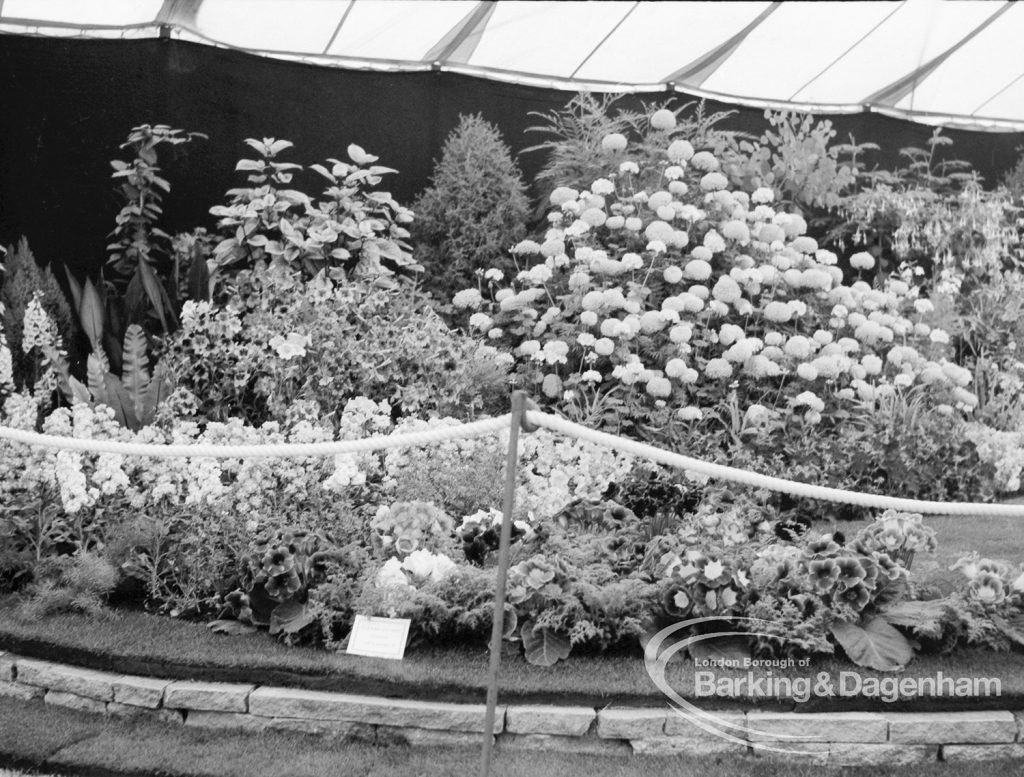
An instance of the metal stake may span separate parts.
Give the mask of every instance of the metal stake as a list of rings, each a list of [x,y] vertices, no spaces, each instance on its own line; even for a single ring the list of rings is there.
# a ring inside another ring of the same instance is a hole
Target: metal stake
[[[518,463],[518,442],[525,415],[527,397],[524,391],[514,391],[511,400],[511,426],[506,465],[502,523],[500,537],[498,565],[490,653],[484,735],[480,777],[489,777],[494,743],[494,727],[498,690],[498,677],[504,628],[504,608],[506,596],[506,586],[509,563],[509,553]]]

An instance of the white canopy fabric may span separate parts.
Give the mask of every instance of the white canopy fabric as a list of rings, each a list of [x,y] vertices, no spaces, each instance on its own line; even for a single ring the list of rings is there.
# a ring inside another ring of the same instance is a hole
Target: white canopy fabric
[[[994,131],[1024,131],[1024,4],[997,0],[905,0],[898,2],[577,2],[443,0],[0,0],[0,32],[54,36],[97,37],[169,37],[328,66],[394,71],[443,70],[560,89],[616,92],[674,90],[737,104],[836,113],[874,111],[926,123]]]

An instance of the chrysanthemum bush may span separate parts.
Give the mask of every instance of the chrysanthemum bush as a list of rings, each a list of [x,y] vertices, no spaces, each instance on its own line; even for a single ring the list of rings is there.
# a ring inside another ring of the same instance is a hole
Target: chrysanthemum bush
[[[837,431],[837,413],[921,385],[931,408],[954,418],[976,407],[970,372],[952,361],[948,333],[928,323],[932,305],[912,284],[893,277],[878,289],[856,275],[873,267],[874,259],[864,252],[851,258],[855,276],[845,280],[834,253],[820,248],[800,215],[775,209],[773,190],[731,191],[718,157],[683,140],[667,140],[659,161],[632,157],[625,136],[606,137],[607,173],[584,190],[560,186],[551,195],[550,227],[540,241],[523,241],[512,250],[521,270],[511,278],[494,269],[481,273],[478,286],[455,294],[454,305],[464,310],[467,330],[516,356],[515,370],[520,382],[548,404],[583,422],[674,444],[692,440],[719,414],[730,391],[738,393],[740,411],[753,426],[777,422],[815,434]]]

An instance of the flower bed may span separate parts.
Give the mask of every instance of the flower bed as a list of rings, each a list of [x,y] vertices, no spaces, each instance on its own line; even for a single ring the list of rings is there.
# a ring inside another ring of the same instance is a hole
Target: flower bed
[[[516,273],[479,266],[477,285],[442,303],[418,291],[407,225],[414,215],[375,188],[392,171],[355,145],[347,159],[309,166],[327,188],[313,196],[298,189],[302,166],[279,160],[292,144],[271,138],[248,143],[261,157],[238,163],[250,186],[230,190],[213,235],[202,230],[171,240],[155,225],[160,211],[132,206],[141,193],[169,189],[155,165],[157,148],[185,141],[169,128],[136,127],[127,144],[137,158],[114,166],[127,204],[110,257],[118,280],[109,289],[71,282],[79,327],[72,344],[59,333],[51,288],[25,291],[17,330],[5,320],[0,346],[3,425],[73,437],[161,443],[261,443],[345,440],[441,428],[503,412],[509,387],[527,387],[548,410],[588,425],[710,460],[814,483],[928,499],[983,499],[1019,487],[1021,410],[1013,398],[1022,373],[1013,355],[1015,330],[993,324],[990,305],[999,283],[1015,284],[1013,228],[994,233],[985,263],[960,266],[944,254],[941,280],[970,275],[972,314],[910,262],[885,272],[867,249],[842,255],[813,224],[812,209],[841,203],[859,168],[838,169],[826,126],[795,125],[754,145],[715,129],[714,122],[659,108],[648,116],[588,117],[605,129],[591,138],[584,165],[573,167],[571,142],[554,156],[547,228],[510,248]],[[411,644],[485,644],[493,618],[500,493],[507,434],[323,459],[147,459],[0,444],[0,587],[24,591],[24,612],[39,615],[71,609],[99,613],[112,595],[231,635],[265,629],[284,642],[344,650],[355,613],[411,618]],[[957,565],[959,584],[934,591],[911,572],[936,543],[920,515],[837,510],[833,517],[874,519],[858,531],[807,529],[825,508],[809,502],[714,483],[540,430],[523,438],[504,629],[530,662],[548,667],[572,655],[639,648],[661,629],[697,618],[690,632],[741,630],[749,639],[693,644],[765,657],[844,655],[878,671],[903,669],[916,654],[979,644],[1003,651],[1024,643],[1024,574],[1012,563],[967,556]],[[811,136],[825,151],[805,160],[820,176],[803,177],[779,161]]]

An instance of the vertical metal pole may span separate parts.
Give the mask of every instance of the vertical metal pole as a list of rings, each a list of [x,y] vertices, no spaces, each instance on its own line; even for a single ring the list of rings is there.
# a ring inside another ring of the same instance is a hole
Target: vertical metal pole
[[[504,612],[511,532],[518,462],[518,445],[526,404],[526,394],[522,391],[514,391],[511,402],[511,426],[506,465],[502,523],[500,535],[499,553],[490,654],[484,734],[480,777],[489,777],[493,750],[494,728],[498,689],[498,680],[504,624]]]

